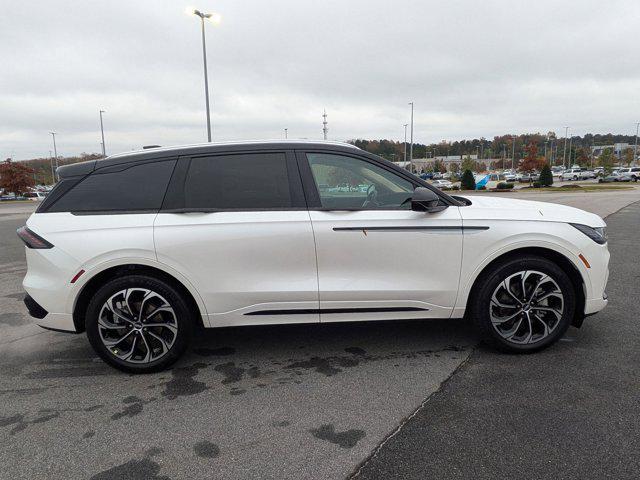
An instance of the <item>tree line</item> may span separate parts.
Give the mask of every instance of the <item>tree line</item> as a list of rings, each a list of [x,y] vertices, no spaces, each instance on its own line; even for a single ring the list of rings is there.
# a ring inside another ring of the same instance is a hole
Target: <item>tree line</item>
[[[530,144],[534,144],[540,152],[544,152],[546,141],[547,154],[549,159],[552,147],[555,155],[557,146],[557,159],[562,162],[564,143],[564,137],[551,131],[546,134],[538,133],[532,133],[517,135],[506,134],[495,136],[491,139],[479,138],[454,141],[442,141],[438,143],[427,144],[413,143],[413,158],[431,158],[441,156],[459,156],[463,157],[477,154],[479,159],[486,159],[511,158],[515,139],[515,158],[520,159],[526,155],[526,149]],[[627,143],[632,144],[636,141],[634,135],[606,134],[593,134],[589,133],[582,136],[570,136],[567,140],[567,158],[576,163],[590,159],[591,146],[608,145],[619,143]],[[383,139],[377,140],[353,139],[348,142],[364,150],[375,154],[392,161],[402,161],[404,157],[405,142]],[[409,158],[409,147],[407,143],[407,158]]]

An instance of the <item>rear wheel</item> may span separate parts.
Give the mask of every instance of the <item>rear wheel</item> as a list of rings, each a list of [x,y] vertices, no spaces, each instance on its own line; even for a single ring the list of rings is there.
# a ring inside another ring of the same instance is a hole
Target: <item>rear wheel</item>
[[[168,283],[152,277],[141,275],[128,275],[110,281],[98,290],[89,304],[85,320],[88,339],[99,356],[109,364],[123,371],[134,373],[148,373],[162,370],[176,361],[188,346],[192,332],[193,320],[188,305],[179,293]]]
[[[574,316],[576,297],[573,284],[565,272],[553,262],[541,257],[529,256],[507,261],[499,265],[479,279],[480,290],[473,295],[471,302],[471,315],[482,336],[484,342],[503,351],[520,353],[537,351],[554,343],[564,335]]]

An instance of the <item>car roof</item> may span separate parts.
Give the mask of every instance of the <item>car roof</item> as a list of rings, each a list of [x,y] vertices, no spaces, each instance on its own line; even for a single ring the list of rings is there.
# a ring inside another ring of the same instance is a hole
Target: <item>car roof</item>
[[[252,140],[250,141],[216,142],[162,147],[153,147],[140,150],[115,154],[105,158],[61,166],[57,170],[59,177],[64,178],[88,174],[97,169],[126,163],[165,158],[174,158],[189,155],[201,155],[210,153],[257,150],[308,149],[317,149],[348,152],[361,151],[358,147],[345,142],[314,140]]]

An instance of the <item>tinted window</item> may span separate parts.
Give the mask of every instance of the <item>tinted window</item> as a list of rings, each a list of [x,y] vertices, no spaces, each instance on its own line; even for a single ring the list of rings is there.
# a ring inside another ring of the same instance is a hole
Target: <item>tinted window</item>
[[[407,200],[411,198],[414,188],[412,183],[396,174],[369,162],[351,157],[332,154],[308,153],[307,157],[319,192],[322,207],[333,209],[410,209],[410,204]]]
[[[285,153],[257,153],[255,154],[237,154],[192,158],[185,184],[184,208],[227,209],[266,209],[291,208],[292,202]]]
[[[159,210],[176,161],[172,160],[130,166],[122,170],[102,173],[99,170],[87,177],[65,194],[47,210],[51,212],[72,211],[84,212],[97,211],[118,211]]]

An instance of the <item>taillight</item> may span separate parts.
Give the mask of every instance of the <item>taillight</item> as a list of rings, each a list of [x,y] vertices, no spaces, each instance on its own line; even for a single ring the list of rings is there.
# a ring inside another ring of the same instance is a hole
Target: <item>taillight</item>
[[[54,246],[49,242],[38,235],[25,226],[24,226],[17,229],[17,234],[21,240],[25,243],[28,248],[35,249],[49,249]]]

